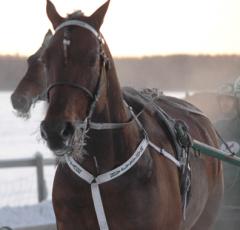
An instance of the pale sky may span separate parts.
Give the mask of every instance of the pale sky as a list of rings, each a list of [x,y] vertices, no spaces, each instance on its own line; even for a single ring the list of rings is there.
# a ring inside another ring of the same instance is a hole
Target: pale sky
[[[114,56],[136,56],[177,54],[181,53],[190,54],[240,54],[240,0],[111,0],[110,6],[101,30],[107,41]],[[45,33],[51,25],[47,18],[45,11],[46,0],[0,0],[0,54],[10,54],[31,55],[40,46]],[[93,13],[105,0],[52,0],[59,12],[63,16],[80,8],[87,15]]]

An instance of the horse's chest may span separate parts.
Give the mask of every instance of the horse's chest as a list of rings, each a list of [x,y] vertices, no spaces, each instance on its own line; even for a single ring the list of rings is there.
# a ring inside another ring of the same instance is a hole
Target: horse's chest
[[[103,187],[101,187],[101,191],[103,204],[106,215],[107,221],[111,230],[124,230],[122,229],[131,230],[146,230],[169,229],[167,228],[159,228],[161,221],[161,217],[163,220],[165,215],[168,215],[168,219],[170,220],[172,214],[166,212],[166,208],[169,204],[166,199],[159,199],[161,196],[157,188],[154,189],[150,186],[146,184],[145,186],[133,186],[125,187],[125,189],[119,189],[117,185],[116,189],[109,190],[110,185]],[[59,229],[68,230],[95,230],[99,229],[90,189],[84,186],[83,189],[77,194],[62,194],[62,193],[54,198],[54,204],[57,221],[59,225]],[[166,219],[163,222],[168,223]]]
[[[110,229],[114,230],[133,229],[143,230],[148,229],[157,229],[153,227],[155,222],[154,218],[156,218],[156,213],[153,212],[152,208],[148,208],[152,205],[144,201],[145,200],[130,199],[126,196],[113,196],[109,195],[109,199],[103,199],[103,204],[108,224]],[[57,219],[57,222],[64,227],[59,229],[70,230],[95,230],[99,229],[95,211],[91,198],[90,197],[88,201],[74,198],[67,200],[66,199],[56,200],[55,210]]]

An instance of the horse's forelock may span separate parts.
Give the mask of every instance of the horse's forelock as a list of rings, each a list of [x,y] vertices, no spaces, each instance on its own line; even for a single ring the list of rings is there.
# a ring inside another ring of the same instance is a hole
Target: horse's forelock
[[[80,18],[85,17],[84,13],[80,10],[76,10],[78,11],[74,11],[73,13],[67,15],[67,19],[69,20],[74,19],[82,19]]]

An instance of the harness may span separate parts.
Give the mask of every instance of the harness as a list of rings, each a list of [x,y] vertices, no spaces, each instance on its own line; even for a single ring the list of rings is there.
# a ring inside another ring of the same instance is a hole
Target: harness
[[[70,26],[75,26],[83,28],[89,31],[98,39],[100,47],[100,53],[102,64],[100,70],[99,78],[95,95],[86,87],[70,82],[56,82],[51,84],[44,93],[45,98],[49,99],[49,92],[55,87],[64,85],[78,89],[84,92],[92,101],[87,115],[84,121],[76,121],[75,128],[76,126],[76,131],[81,130],[84,138],[89,129],[101,130],[114,129],[118,129],[135,122],[138,126],[142,135],[142,140],[130,158],[125,162],[116,168],[112,170],[97,176],[96,177],[86,170],[77,162],[74,159],[71,155],[65,153],[65,160],[70,169],[80,178],[90,185],[92,197],[97,218],[100,230],[108,230],[109,228],[101,196],[100,187],[101,184],[109,182],[117,178],[125,173],[135,165],[148,147],[153,148],[157,153],[162,155],[175,164],[181,171],[189,166],[186,157],[187,152],[185,151],[183,155],[179,154],[180,150],[179,144],[176,143],[176,127],[173,132],[172,125],[169,125],[169,116],[168,120],[165,112],[155,105],[153,105],[156,110],[159,111],[159,117],[163,120],[172,136],[173,136],[177,154],[177,159],[165,150],[159,147],[150,141],[147,134],[138,117],[141,113],[136,115],[131,106],[130,107],[126,101],[125,104],[130,112],[131,118],[128,122],[122,123],[96,123],[91,121],[92,116],[95,109],[105,83],[106,76],[106,72],[108,69],[108,61],[103,49],[104,39],[94,28],[85,22],[76,20],[70,20],[63,23],[56,28],[55,33],[62,29],[65,29]],[[64,32],[63,46],[65,59],[66,59],[68,55],[67,53],[68,47],[71,43],[68,37],[70,35],[66,32]],[[183,200],[183,208],[186,209],[186,191]],[[184,147],[180,149],[183,151]]]
[[[164,129],[170,137],[171,142],[175,149],[177,159],[180,163],[179,171],[180,187],[182,202],[183,217],[186,218],[186,207],[190,197],[191,175],[191,170],[189,162],[190,149],[192,145],[192,140],[189,134],[187,125],[183,121],[174,119],[167,113],[157,104],[157,100],[162,100],[170,106],[178,109],[197,114],[202,115],[200,111],[194,108],[189,108],[181,106],[177,103],[171,103],[165,98],[161,95],[155,95],[150,89],[147,93],[145,92],[139,92],[132,88],[126,87],[123,90],[124,99],[130,104],[138,103],[138,107],[142,108],[146,108],[152,111],[153,110],[156,117],[159,121],[163,123]]]

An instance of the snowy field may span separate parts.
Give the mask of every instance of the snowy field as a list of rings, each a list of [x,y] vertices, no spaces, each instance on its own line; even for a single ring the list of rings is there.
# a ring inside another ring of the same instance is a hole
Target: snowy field
[[[7,159],[19,159],[33,157],[38,152],[42,153],[44,157],[53,157],[52,155],[40,138],[39,125],[43,118],[44,106],[43,104],[38,104],[32,112],[32,117],[28,120],[24,120],[16,116],[13,111],[10,101],[10,93],[0,93],[0,101],[1,105],[0,116],[0,160]],[[13,206],[19,206],[27,204],[33,204],[37,202],[36,183],[36,179],[35,168],[11,168],[9,169],[0,169],[0,179],[1,183],[0,192],[1,199],[0,200],[0,207],[8,205]],[[55,171],[54,167],[45,167],[45,177],[49,188],[51,189],[52,179]]]
[[[0,144],[1,148],[0,159],[24,158],[25,157],[33,156],[36,151],[43,152],[45,157],[52,157],[52,155],[41,141],[39,130],[39,125],[41,121],[44,117],[44,103],[38,103],[32,111],[30,120],[25,120],[16,116],[13,109],[11,105],[10,98],[11,92],[0,92],[0,101],[1,105],[0,116],[1,117],[0,124],[0,137],[1,135]]]
[[[18,207],[5,207],[0,209],[0,226],[9,226],[13,228],[22,228],[36,226],[41,226],[55,223],[55,217],[52,208],[51,202],[47,201],[48,202],[42,202],[41,204],[28,206]]]
[[[8,169],[0,169],[0,226],[7,225],[12,227],[31,226],[34,221],[36,225],[40,224],[54,223],[54,217],[50,201],[37,206],[35,205],[38,203],[37,196],[37,189],[35,168],[12,168]],[[10,92],[0,92],[0,98],[1,107],[0,114],[0,160],[11,159],[19,159],[33,157],[38,152],[42,153],[45,158],[54,157],[51,153],[40,139],[39,126],[44,114],[44,104],[39,104],[33,109],[31,118],[28,120],[24,120],[15,116],[10,101]],[[53,177],[55,172],[55,167],[51,166],[52,167],[45,167],[45,178],[48,189],[48,199],[51,200],[51,193]]]

